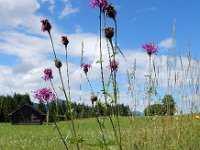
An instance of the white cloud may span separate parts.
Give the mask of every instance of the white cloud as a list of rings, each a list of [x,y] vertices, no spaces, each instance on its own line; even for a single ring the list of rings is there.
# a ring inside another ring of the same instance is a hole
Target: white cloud
[[[160,42],[159,47],[168,49],[173,48],[173,42],[172,38],[168,38]]]
[[[28,28],[32,28],[36,32],[39,27],[40,26],[34,23],[39,22],[40,18],[34,14],[36,10],[40,8],[40,4],[37,1],[33,0],[16,0],[18,1],[13,0],[3,1],[5,0],[0,0],[0,16],[1,14],[0,26],[2,26],[7,27],[5,26],[11,27],[15,27],[22,26]]]
[[[73,13],[79,12],[78,11],[78,9],[73,7],[72,7],[70,3],[66,3],[68,4],[65,4],[64,8],[61,12],[59,18],[60,19],[61,19]]]

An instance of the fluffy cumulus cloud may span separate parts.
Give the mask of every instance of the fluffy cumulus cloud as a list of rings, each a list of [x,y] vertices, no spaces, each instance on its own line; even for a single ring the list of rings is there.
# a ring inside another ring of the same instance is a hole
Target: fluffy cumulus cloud
[[[66,3],[64,6],[64,8],[61,12],[59,18],[60,19],[61,19],[73,13],[79,12],[78,11],[78,9],[76,8],[74,8],[70,5],[72,4]]]
[[[19,1],[11,0],[8,1],[0,0],[0,13],[1,15],[0,26],[5,27],[14,27],[16,28],[20,26],[27,28],[32,28],[32,30],[37,31],[37,29],[40,27],[36,24],[33,24],[39,21],[40,19],[41,18],[36,15],[35,14],[36,10],[40,8],[40,4],[37,1],[33,0],[17,0]]]
[[[162,48],[164,48],[169,49],[173,47],[173,42],[172,38],[168,38],[160,42],[159,46]]]

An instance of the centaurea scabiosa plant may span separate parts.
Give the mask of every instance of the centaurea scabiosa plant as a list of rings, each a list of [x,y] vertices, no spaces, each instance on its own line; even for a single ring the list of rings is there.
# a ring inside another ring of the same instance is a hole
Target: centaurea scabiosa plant
[[[89,4],[93,7],[95,6],[99,6],[100,10],[99,21],[99,29],[100,35],[99,33],[100,39],[99,37],[100,44],[99,42],[100,48],[100,60],[97,62],[100,62],[101,72],[101,78],[103,90],[104,98],[105,98],[105,102],[107,105],[107,95],[110,95],[107,90],[105,86],[104,76],[103,69],[102,51],[102,11],[105,14],[106,9],[108,5],[108,1],[97,1],[93,0],[91,1],[93,5]],[[114,28],[110,27],[104,27],[104,32],[107,39],[110,43],[112,48],[112,56],[110,54],[110,52],[108,48],[109,57],[109,61],[111,61],[111,56],[113,61],[115,61],[115,58],[117,46],[114,47],[112,41],[112,39],[114,35]],[[113,85],[114,96],[115,106],[117,103],[117,92],[116,75],[116,71],[111,72],[112,79]],[[120,138],[118,138],[117,132],[113,121],[111,117],[112,116],[109,116],[113,129],[117,142],[119,146],[119,149],[122,149],[121,139],[121,132],[119,132],[119,136]],[[107,6],[102,8],[100,4],[97,2],[105,2]],[[120,131],[119,121],[118,115],[117,114],[118,126],[119,128],[118,128]],[[115,14],[114,13],[112,17],[115,17],[116,15],[116,10],[115,12],[113,11]],[[117,45],[117,40],[115,41],[116,45]],[[109,83],[108,84],[109,86]]]
[[[149,81],[148,97],[148,106],[150,106],[151,97],[152,91],[152,86],[151,81],[152,83],[152,76],[151,78],[152,74],[152,70],[151,63],[152,59],[151,61],[152,54],[157,54],[159,48],[158,47],[155,43],[144,43],[143,45],[142,43],[142,48],[145,50],[149,57],[149,73],[148,78],[149,76],[148,81],[149,79],[148,83]],[[148,110],[148,116],[150,112],[149,111],[151,110]]]
[[[62,64],[63,63],[59,60],[58,60],[56,55],[54,46],[53,41],[51,34],[51,32],[50,32],[52,27],[50,23],[47,19],[45,19],[41,21],[42,25],[42,30],[43,32],[46,31],[48,32],[50,38],[53,51],[55,59],[55,64],[56,68],[58,68],[59,75],[62,87],[62,90],[64,94],[67,104],[68,108],[68,111],[70,115],[70,119],[72,128],[71,127],[73,135],[77,141],[76,146],[78,150],[80,149],[79,146],[79,139],[77,137],[76,131],[74,123],[74,120],[72,112],[71,103],[68,98],[65,88],[63,79],[61,70]],[[68,43],[68,38],[67,40],[65,36],[63,39],[62,37],[63,44],[64,44],[66,48]]]
[[[94,95],[94,92],[90,81],[87,74],[89,70],[91,67],[92,66],[88,63],[82,63],[81,66],[84,72],[88,82],[91,90],[91,94]]]
[[[45,68],[43,72],[44,74],[41,78],[45,80],[43,81],[49,81],[53,90],[56,95],[56,97],[57,95],[53,82],[52,81],[53,77],[53,73],[51,68],[46,68],[46,70]],[[56,112],[58,116],[58,96],[56,100]]]
[[[49,104],[51,102],[56,100],[56,94],[49,88],[43,88],[34,92],[34,97],[40,101],[45,104]]]
[[[108,4],[108,0],[91,0],[89,5],[93,8],[98,6],[102,11],[106,11],[105,10]]]
[[[111,101],[114,101],[115,108],[116,107],[118,102],[117,97],[118,97],[117,94],[118,89],[117,86],[116,71],[117,73],[119,63],[116,60],[116,49],[117,47],[113,45],[112,39],[114,35],[114,28],[112,27],[107,27],[105,28],[104,29],[105,37],[107,38],[110,43],[112,49],[112,53],[111,57],[113,58],[109,58],[110,60],[109,64],[108,68],[109,67],[111,71],[111,75],[112,79],[114,99]],[[116,139],[120,150],[122,149],[121,136],[121,132],[119,120],[119,113],[117,110],[116,118],[117,116],[118,133],[118,135],[116,129],[116,128],[114,124],[113,120],[110,115],[109,118],[111,122],[115,136]]]
[[[48,126],[49,116],[49,104],[54,101],[58,99],[58,98],[55,92],[54,92],[49,88],[43,88],[34,92],[34,97],[40,101],[41,102],[47,105],[47,111],[46,120]],[[59,128],[58,127],[56,122],[54,121],[55,126],[58,132],[60,137],[63,142],[63,145],[64,143],[66,149],[68,150],[68,147],[65,141],[66,140],[64,140]],[[50,79],[54,76],[52,76],[52,71],[50,71],[52,69],[47,68],[49,69],[44,69],[49,71],[44,71],[46,73],[45,76],[47,78],[44,78],[48,80]]]
[[[118,70],[119,62],[115,61],[117,60],[112,60],[111,62],[110,60],[109,66],[108,66],[111,71],[112,72],[116,72]]]
[[[105,10],[108,4],[108,0],[91,0],[89,5],[93,8],[95,7],[99,7],[99,53],[100,57],[98,62],[100,63],[101,73],[101,78],[103,91],[105,91],[105,85],[104,76],[103,67],[102,52],[102,12],[105,13]],[[105,103],[107,103],[107,97],[105,93],[104,95]]]
[[[88,63],[82,63],[81,66],[82,69],[85,74],[86,77],[88,82],[91,89],[91,97],[90,97],[92,104],[93,109],[93,113],[95,113],[94,108],[94,102],[97,102],[98,98],[96,94],[95,96],[92,86],[92,85],[88,77],[88,72],[90,68],[91,70],[91,65]],[[95,116],[97,120],[97,122],[100,128],[102,136],[103,141],[106,148],[107,150],[107,145],[105,137],[104,129],[102,128],[104,128],[102,123],[101,122],[99,118],[99,108],[98,111],[96,115]],[[97,106],[98,108],[98,105]],[[103,149],[103,146],[102,147]]]
[[[47,105],[48,108],[49,104],[50,102],[51,104],[51,102],[56,100],[56,94],[49,88],[43,88],[34,92],[34,97],[40,101],[41,102]],[[46,119],[47,125],[49,121],[49,108],[47,111]]]
[[[68,60],[68,52],[67,47],[69,43],[69,41],[67,37],[68,36],[62,36],[61,39],[61,41],[65,48],[66,60],[66,65],[67,69],[66,67],[67,73],[67,78],[68,90],[69,100],[71,100],[70,85],[69,69]]]

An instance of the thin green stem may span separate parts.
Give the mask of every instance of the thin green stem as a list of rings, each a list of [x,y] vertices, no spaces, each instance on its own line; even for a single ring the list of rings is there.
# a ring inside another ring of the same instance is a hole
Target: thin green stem
[[[62,75],[61,70],[62,69],[58,68],[60,79],[62,87],[62,90],[66,99],[67,103],[68,101],[68,97],[66,93],[65,86],[64,88],[64,83]]]
[[[54,87],[52,80],[50,78],[50,83],[53,90],[56,95],[57,99],[56,97],[56,109],[57,117],[59,113],[58,110],[58,99],[57,94]]]
[[[93,93],[94,95],[94,92],[90,81],[87,75],[88,74],[85,74],[90,87],[92,95]]]
[[[51,34],[51,32],[49,30],[48,32],[50,39],[53,51],[55,59],[56,61],[57,59],[54,46],[53,41]]]
[[[117,23],[116,18],[112,19],[114,20],[115,28],[115,52],[117,49],[118,40],[117,42],[118,37],[118,33],[117,30],[118,32],[117,27]]]
[[[117,115],[116,113],[117,118],[117,122],[119,135],[119,139],[117,134],[116,131],[116,127],[115,129],[114,124],[111,117],[110,118],[111,123],[113,127],[113,130],[115,134],[117,142],[118,142],[119,148],[121,150],[122,150],[121,136],[121,132],[119,118],[119,111],[117,108]],[[113,84],[114,99],[115,105],[115,110],[118,106],[117,105],[118,100],[117,99],[117,87],[116,70],[112,70],[114,71],[111,71],[112,80]],[[113,61],[115,62],[116,49],[114,47],[112,41],[112,39],[109,39],[109,41],[111,45],[113,53]]]
[[[74,119],[72,113],[71,104],[68,104],[72,102],[69,102],[65,89],[63,80],[61,70],[62,69],[58,68],[61,82],[63,92],[65,96],[67,102],[68,108],[69,106],[70,119],[72,126],[72,130],[75,138],[77,139],[77,136],[74,123]],[[78,150],[80,149],[79,146],[78,142],[76,145]]]
[[[82,66],[83,63],[83,59],[84,47],[84,43],[82,42],[81,56],[80,65],[80,70],[82,70],[81,64]],[[80,92],[79,99],[81,103],[82,100],[81,94],[82,88],[82,84],[81,86],[82,80],[82,72],[80,75],[80,84],[79,88]]]
[[[119,146],[119,149],[122,150],[122,147],[119,141],[118,137],[114,123],[111,116],[109,114],[109,117],[113,130],[115,137]]]
[[[68,59],[67,46],[65,46],[66,55],[66,59],[67,73],[67,77],[68,89],[69,99],[71,100],[70,86],[70,83],[69,72]]]
[[[102,81],[101,79],[102,83],[102,87],[104,92],[105,93],[105,86],[104,75],[103,70],[102,55],[102,11],[100,8],[99,22],[100,23],[99,26],[100,26],[99,30],[100,34],[99,33],[100,39],[100,48],[99,46],[100,50],[100,61],[101,75]],[[107,98],[106,93],[105,95],[104,93],[105,103],[107,103]]]
[[[65,146],[66,150],[68,150],[69,149],[66,142],[65,141],[60,131],[60,130],[57,125],[56,121],[54,121],[55,126],[57,130],[62,141]]]

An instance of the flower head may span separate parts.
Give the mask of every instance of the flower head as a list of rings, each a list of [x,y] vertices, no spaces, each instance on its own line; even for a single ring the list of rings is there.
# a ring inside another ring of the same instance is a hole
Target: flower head
[[[58,69],[62,67],[62,62],[59,60],[55,60],[55,65]]]
[[[84,72],[85,72],[86,75],[88,71],[91,67],[91,65],[86,63],[82,63],[84,64],[81,64],[81,68],[82,67]]]
[[[104,11],[106,8],[108,4],[108,0],[91,0],[89,5],[93,8],[97,6],[102,10]]]
[[[115,61],[117,60],[113,60],[111,61],[110,62],[110,63],[108,67],[110,67],[108,68],[112,70],[110,71],[117,71],[118,70],[119,62]]]
[[[46,31],[50,32],[50,31],[52,27],[48,20],[49,19],[43,19],[42,21],[41,19],[42,27],[41,29],[44,33]]]
[[[96,95],[92,94],[91,98],[92,104],[97,101],[98,97]]]
[[[46,81],[52,79],[53,79],[52,70],[53,69],[47,68],[44,70],[44,76],[42,78]]]
[[[52,92],[50,88],[43,88],[39,90],[34,92],[35,93],[34,96],[35,98],[44,103],[47,104],[51,102],[56,100],[57,97],[56,96],[54,92]]]
[[[107,16],[113,19],[115,19],[117,12],[115,8],[110,4],[106,7],[106,12]]]
[[[147,55],[157,54],[158,50],[159,49],[157,45],[153,43],[146,43],[142,45],[142,48],[146,50],[145,51],[149,54]]]
[[[68,36],[63,36],[61,37],[63,45],[67,46],[69,42],[68,38],[66,37]]]
[[[111,39],[112,39],[112,38],[114,35],[114,28],[112,27],[106,27],[105,29],[104,27],[105,36],[106,38]]]

